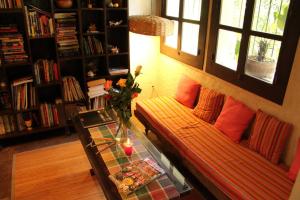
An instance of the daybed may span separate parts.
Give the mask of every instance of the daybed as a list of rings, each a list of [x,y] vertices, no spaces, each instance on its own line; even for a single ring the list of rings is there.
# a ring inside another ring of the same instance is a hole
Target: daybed
[[[165,144],[172,145],[176,151],[175,154],[180,157],[185,167],[219,199],[288,199],[294,183],[287,177],[287,171],[269,161],[257,153],[242,145],[234,142],[212,125],[200,119],[193,114],[191,109],[181,104],[171,97],[158,97],[156,98],[141,101],[136,104],[135,116],[145,125],[146,129],[149,129],[157,135]]]

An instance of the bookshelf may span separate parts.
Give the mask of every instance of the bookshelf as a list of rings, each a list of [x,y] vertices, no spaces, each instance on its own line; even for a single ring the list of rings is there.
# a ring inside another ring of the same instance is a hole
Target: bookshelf
[[[14,140],[19,137],[26,138],[33,134],[41,134],[47,132],[61,130],[68,133],[70,113],[74,113],[74,109],[79,106],[88,107],[88,89],[87,82],[99,79],[106,79],[117,80],[121,77],[126,77],[126,74],[110,74],[111,71],[129,69],[129,40],[128,17],[128,0],[121,1],[120,7],[114,8],[109,7],[110,0],[74,0],[71,8],[58,8],[54,0],[5,0],[13,3],[9,6],[0,4],[0,36],[15,33],[16,40],[19,44],[16,51],[10,59],[19,62],[8,62],[4,58],[5,47],[1,48],[4,42],[0,42],[0,145],[9,140]],[[66,89],[74,93],[72,97],[66,98]],[[25,80],[29,82],[19,86],[13,86],[13,84],[18,85]],[[73,90],[80,88],[82,93]],[[14,50],[8,50],[7,56]],[[28,124],[31,119],[31,124],[28,129]],[[18,55],[23,52],[23,56]],[[69,85],[74,83],[74,87]],[[81,97],[76,99],[76,95]]]

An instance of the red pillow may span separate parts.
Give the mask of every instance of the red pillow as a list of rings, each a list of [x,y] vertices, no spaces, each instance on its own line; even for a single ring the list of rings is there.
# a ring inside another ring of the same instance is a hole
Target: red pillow
[[[209,123],[214,123],[217,118],[221,112],[224,101],[224,95],[214,90],[206,88],[202,88],[201,91],[198,104],[197,105],[193,110],[193,114],[199,118]]]
[[[292,130],[292,125],[288,123],[281,121],[275,117],[265,113],[259,109],[256,114],[256,118],[253,126],[251,131],[249,143],[249,148],[257,152],[267,159],[271,161],[272,163],[277,164],[283,151],[288,138]]]
[[[184,75],[183,75],[178,85],[176,94],[175,99],[182,104],[190,108],[193,108],[195,103],[196,98],[198,94],[200,88],[200,84],[194,80]]]
[[[300,169],[300,138],[298,144],[296,154],[295,156],[292,164],[289,171],[288,176],[291,180],[295,181],[298,173]]]
[[[241,102],[236,100],[230,96],[229,96],[226,101],[221,112],[221,113],[217,119],[216,123],[214,125],[217,129],[221,131],[226,135],[233,141],[237,143],[240,141],[242,135],[254,116],[255,112]]]

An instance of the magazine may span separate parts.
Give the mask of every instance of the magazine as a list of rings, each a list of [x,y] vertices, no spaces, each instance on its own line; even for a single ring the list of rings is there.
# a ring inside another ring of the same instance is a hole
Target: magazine
[[[146,158],[142,160],[139,160],[126,164],[122,166],[122,170],[118,172],[115,174],[109,175],[109,177],[114,183],[117,187],[120,194],[126,196],[146,185],[157,178],[164,174],[165,172],[155,161],[149,158]]]
[[[117,122],[116,121],[116,117],[113,111],[112,110],[106,111],[105,109],[101,109],[99,110],[95,110],[79,112],[79,116],[80,120],[81,123],[84,128],[89,128],[93,127],[108,124]]]

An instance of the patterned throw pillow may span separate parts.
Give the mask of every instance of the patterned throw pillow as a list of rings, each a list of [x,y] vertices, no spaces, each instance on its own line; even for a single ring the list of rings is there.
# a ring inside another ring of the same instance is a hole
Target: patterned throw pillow
[[[200,93],[200,97],[197,106],[193,109],[193,114],[203,120],[209,123],[211,123],[215,122],[220,113],[221,112],[224,100],[224,95],[220,93],[210,89],[206,88],[202,88]]]
[[[288,138],[290,134],[292,129],[292,125],[288,123],[281,121],[275,117],[267,114],[260,110],[258,110],[256,114],[256,118],[251,132],[249,144],[249,148],[257,152],[267,159],[273,163],[277,164],[283,151]]]

